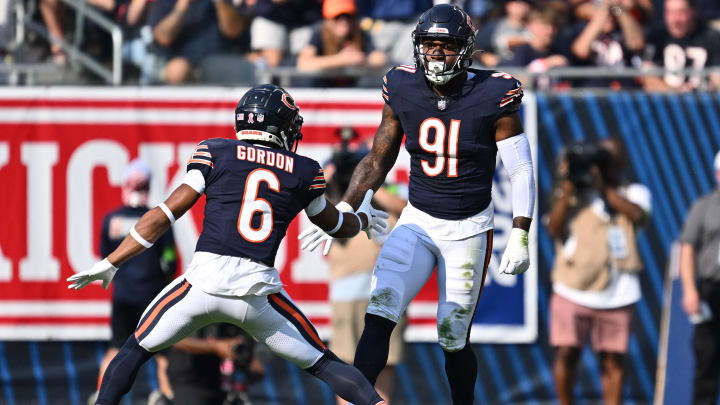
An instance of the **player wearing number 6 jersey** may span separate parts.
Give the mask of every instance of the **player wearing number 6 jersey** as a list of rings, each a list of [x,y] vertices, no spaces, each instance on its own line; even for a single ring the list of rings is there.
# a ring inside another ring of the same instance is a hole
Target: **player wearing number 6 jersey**
[[[91,269],[69,277],[70,288],[79,289],[96,280],[102,280],[105,289],[120,264],[149,247],[205,193],[206,201],[203,229],[192,260],[184,276],[178,278],[161,292],[145,310],[135,332],[126,342],[105,373],[96,404],[117,404],[131,386],[140,366],[156,352],[177,342],[202,326],[215,322],[228,322],[239,326],[278,355],[292,362],[329,384],[335,393],[354,404],[373,405],[385,403],[358,370],[342,362],[326,348],[312,325],[283,290],[278,272],[273,266],[278,247],[292,219],[304,209],[312,222],[327,232],[339,237],[351,237],[363,229],[383,229],[387,214],[370,207],[372,192],[368,192],[356,213],[341,213],[324,198],[325,180],[318,162],[293,152],[301,136],[302,118],[293,100],[284,89],[271,85],[262,85],[249,90],[240,101],[235,112],[236,139],[211,139],[199,143],[188,163],[185,181],[160,205],[143,216],[118,248]]]
[[[383,79],[382,94],[385,104],[371,152],[358,165],[340,207],[358,207],[366,190],[378,188],[395,162],[405,133],[405,146],[411,156],[409,202],[383,247],[374,268],[373,288],[365,320],[365,327],[355,355],[355,365],[374,383],[387,358],[389,336],[399,317],[437,267],[437,282],[439,290],[437,329],[439,342],[445,354],[445,365],[454,404],[472,404],[477,370],[476,358],[468,344],[470,326],[483,285],[492,248],[493,208],[491,198],[492,180],[498,151],[510,177],[512,188],[513,225],[500,266],[500,272],[514,274],[523,273],[529,266],[527,237],[534,206],[534,179],[529,144],[523,131],[518,112],[523,90],[519,82],[507,73],[469,69],[475,41],[475,30],[468,15],[454,5],[437,5],[421,15],[413,35],[416,64],[392,68]],[[312,237],[320,231],[315,231],[303,233]]]

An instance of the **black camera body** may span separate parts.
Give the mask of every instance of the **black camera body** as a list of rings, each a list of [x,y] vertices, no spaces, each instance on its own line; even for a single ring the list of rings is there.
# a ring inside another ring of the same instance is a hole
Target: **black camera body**
[[[248,370],[254,354],[254,350],[255,342],[252,338],[247,337],[243,342],[237,344],[232,348],[234,356],[233,360],[235,369],[240,370],[246,371]]]
[[[610,156],[609,152],[595,143],[579,142],[568,146],[566,150],[566,157],[568,164],[568,178],[576,188],[580,189],[592,186],[593,182],[593,176],[591,170],[593,166],[596,166],[603,172],[609,160]]]

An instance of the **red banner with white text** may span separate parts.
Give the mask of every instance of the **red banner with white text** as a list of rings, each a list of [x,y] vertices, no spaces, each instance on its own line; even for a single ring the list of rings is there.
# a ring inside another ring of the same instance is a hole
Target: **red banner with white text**
[[[0,219],[0,340],[77,339],[87,340],[109,338],[109,292],[94,284],[80,291],[68,290],[65,279],[75,272],[85,270],[98,260],[99,229],[104,214],[120,205],[120,184],[124,168],[130,160],[141,156],[153,169],[150,194],[151,206],[160,202],[183,181],[186,161],[198,142],[208,138],[233,136],[233,113],[235,105],[245,89],[225,88],[110,89],[106,88],[0,88],[0,183],[5,193]],[[291,90],[305,119],[304,138],[297,152],[325,162],[339,142],[337,130],[350,125],[364,138],[370,137],[379,123],[382,101],[378,91],[352,90]],[[328,267],[319,252],[308,253],[300,250],[297,238],[300,229],[310,224],[302,213],[291,225],[278,253],[276,264],[288,292],[326,338],[329,328]],[[407,336],[415,341],[434,339],[437,296],[435,280],[431,280],[409,309],[411,325]],[[190,213],[177,221],[174,228],[181,264],[189,263],[202,225],[203,198]],[[404,150],[389,178],[396,181],[408,181],[409,158]]]

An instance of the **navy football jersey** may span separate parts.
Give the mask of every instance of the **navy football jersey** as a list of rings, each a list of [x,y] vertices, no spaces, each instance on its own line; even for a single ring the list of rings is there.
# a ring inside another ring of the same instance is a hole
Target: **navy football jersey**
[[[273,267],[278,247],[293,219],[316,197],[323,195],[326,186],[323,171],[318,163],[312,159],[278,148],[268,148],[233,139],[215,138],[200,142],[187,164],[187,170],[200,169],[205,179],[206,206],[204,212],[203,228],[195,250],[214,254],[248,258]]]
[[[720,32],[700,23],[695,29],[683,38],[673,38],[664,26],[647,36],[646,58],[652,61],[655,65],[663,67],[669,70],[663,77],[667,85],[674,87],[678,87],[689,81],[693,88],[699,87],[703,82],[701,75],[688,75],[671,72],[686,68],[703,69],[707,67],[720,65]]]
[[[523,93],[521,83],[507,73],[484,70],[468,69],[468,78],[456,96],[440,97],[428,85],[422,72],[411,65],[401,65],[390,70],[383,79],[383,98],[399,118],[406,137],[405,146],[411,157],[409,200],[412,205],[424,212],[438,218],[456,220],[473,216],[486,208],[491,200],[492,181],[496,163],[495,122],[500,115],[518,110]]]

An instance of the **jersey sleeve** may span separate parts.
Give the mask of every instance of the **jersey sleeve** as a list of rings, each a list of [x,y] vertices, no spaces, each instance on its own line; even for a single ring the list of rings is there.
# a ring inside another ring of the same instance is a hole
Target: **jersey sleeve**
[[[203,175],[207,183],[212,170],[213,170],[215,162],[208,141],[203,141],[197,145],[190,158],[187,163],[187,173],[191,170],[199,170]]]
[[[383,77],[382,86],[382,95],[384,102],[388,105],[395,111],[400,111],[399,105],[401,98],[403,83],[407,83],[410,75],[414,75],[417,70],[414,65],[401,65],[392,67]]]
[[[324,195],[327,187],[323,169],[317,161],[308,158],[303,162],[308,162],[300,185],[301,189],[298,190],[299,195],[302,202],[302,208],[307,208],[310,203],[318,197]]]
[[[382,82],[382,95],[384,102],[392,107],[397,102],[396,98],[400,96],[395,92],[403,79],[403,75],[414,74],[416,70],[414,65],[400,65],[391,68],[383,77]]]
[[[392,72],[392,70],[391,70],[385,74],[382,79],[382,95],[383,99],[386,104],[390,105],[390,87],[388,77]]]
[[[315,174],[310,183],[308,190],[310,194],[308,201],[311,201],[317,197],[323,195],[326,189],[326,182],[323,169],[318,166],[317,171],[315,171]]]
[[[497,106],[499,111],[499,115],[515,112],[519,110],[523,95],[523,88],[521,82],[516,79],[508,73],[500,72],[496,72],[491,75],[498,80],[498,89],[496,97],[497,101]]]

